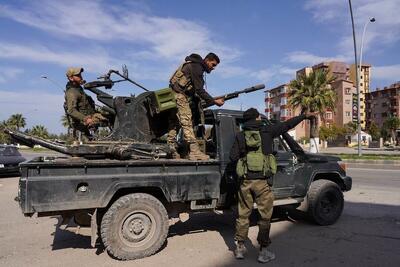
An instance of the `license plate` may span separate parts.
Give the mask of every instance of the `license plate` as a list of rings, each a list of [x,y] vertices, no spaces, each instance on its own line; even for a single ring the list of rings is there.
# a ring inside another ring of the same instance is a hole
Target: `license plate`
[[[0,168],[4,168],[4,164],[0,164]]]

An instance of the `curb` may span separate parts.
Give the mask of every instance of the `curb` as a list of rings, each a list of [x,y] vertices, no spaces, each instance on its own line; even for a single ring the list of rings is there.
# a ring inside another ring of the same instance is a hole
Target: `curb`
[[[344,159],[343,161],[349,164],[367,164],[392,165],[400,166],[400,160],[348,160]]]

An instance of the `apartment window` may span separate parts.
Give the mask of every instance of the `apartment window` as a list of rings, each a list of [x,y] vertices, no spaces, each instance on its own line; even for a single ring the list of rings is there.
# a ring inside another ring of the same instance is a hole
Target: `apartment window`
[[[345,93],[346,95],[350,95],[351,93],[351,88],[345,88]]]
[[[287,109],[282,109],[280,112],[280,116],[283,117],[287,117],[288,116],[288,112]]]
[[[330,112],[328,112],[325,114],[325,118],[328,119],[332,119],[332,113]]]
[[[386,113],[382,113],[382,117],[384,118],[387,117],[387,113],[385,112]]]
[[[280,106],[281,105],[286,105],[287,103],[287,99],[288,98],[285,97],[281,98]]]
[[[346,116],[346,117],[350,117],[350,112],[348,111],[345,112]]]
[[[363,83],[360,83],[360,86],[363,86]]]
[[[266,92],[266,98],[269,98],[270,96],[270,92]]]
[[[364,99],[362,98],[360,98],[360,101],[364,101]]]
[[[363,79],[363,76],[361,74],[360,79]]]

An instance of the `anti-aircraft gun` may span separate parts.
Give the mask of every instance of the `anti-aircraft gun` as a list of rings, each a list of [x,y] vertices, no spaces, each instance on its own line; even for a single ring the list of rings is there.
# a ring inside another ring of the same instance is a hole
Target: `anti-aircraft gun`
[[[83,157],[90,159],[109,158],[121,159],[150,158],[156,159],[162,157],[167,157],[171,152],[168,146],[159,139],[166,134],[168,129],[168,118],[172,112],[176,112],[176,106],[174,94],[171,88],[167,88],[155,91],[151,91],[129,78],[126,66],[123,66],[122,74],[117,70],[111,70],[106,74],[98,78],[98,80],[86,83],[83,87],[97,96],[98,101],[104,104],[103,110],[107,111],[112,117],[113,124],[111,133],[107,137],[94,141],[88,142],[84,144],[67,146],[25,134],[14,130],[4,129],[14,140],[32,147],[36,144],[69,155]],[[111,89],[116,83],[127,81],[137,86],[145,91],[137,96],[133,95],[129,96],[113,96],[98,88]],[[238,97],[240,94],[253,92],[265,88],[265,84],[260,84],[255,86],[221,96],[215,98],[224,98],[227,100]],[[115,80],[111,79],[112,74],[117,76],[121,79]],[[210,106],[203,105],[205,109]]]

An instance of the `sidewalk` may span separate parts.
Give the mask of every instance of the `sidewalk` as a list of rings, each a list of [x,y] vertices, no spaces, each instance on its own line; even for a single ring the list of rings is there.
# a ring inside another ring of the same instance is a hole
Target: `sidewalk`
[[[400,158],[400,148],[398,147],[396,148],[362,148],[362,154],[367,154],[386,155],[399,155]],[[345,147],[331,147],[324,149],[320,149],[319,153],[332,154],[358,154],[358,149],[357,147],[353,148]],[[305,150],[307,151],[308,148],[306,146]]]

